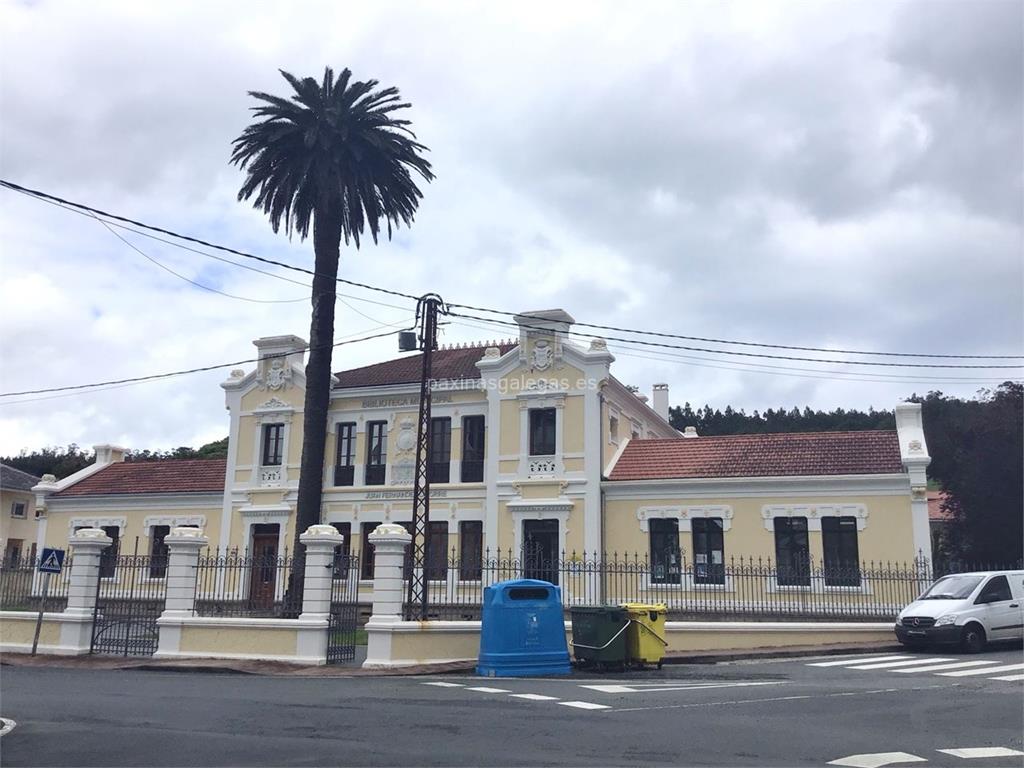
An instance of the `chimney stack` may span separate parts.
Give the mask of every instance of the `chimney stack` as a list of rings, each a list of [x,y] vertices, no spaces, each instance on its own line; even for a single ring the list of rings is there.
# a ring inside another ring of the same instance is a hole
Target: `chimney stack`
[[[667,422],[669,418],[669,391],[668,384],[664,383],[658,383],[653,385],[652,398],[652,409]]]

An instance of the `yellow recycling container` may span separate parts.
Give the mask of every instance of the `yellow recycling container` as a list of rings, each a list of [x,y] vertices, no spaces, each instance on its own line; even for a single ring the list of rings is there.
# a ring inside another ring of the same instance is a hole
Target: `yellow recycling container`
[[[667,611],[667,606],[663,604],[626,603],[622,605],[629,615],[630,623],[627,634],[627,642],[628,656],[633,664],[656,664],[659,669],[662,667],[663,659],[667,645],[665,626]]]

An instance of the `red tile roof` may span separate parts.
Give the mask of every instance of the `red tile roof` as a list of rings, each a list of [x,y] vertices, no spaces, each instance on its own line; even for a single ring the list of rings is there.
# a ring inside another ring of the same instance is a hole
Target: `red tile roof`
[[[338,379],[335,389],[380,386],[398,384],[416,383],[420,380],[422,364],[422,352],[384,362],[339,372],[335,374]],[[432,364],[434,380],[472,380],[481,378],[476,363],[483,358],[486,346],[497,346],[502,356],[517,346],[515,341],[466,347],[437,349],[433,354]]]
[[[950,512],[943,509],[942,504],[945,498],[945,493],[941,491],[927,491],[927,498],[929,521],[933,523],[945,523],[954,521],[954,515]]]
[[[894,473],[902,471],[897,433],[893,431],[859,431],[853,432],[789,433],[702,437],[686,439],[637,439],[629,442],[613,468],[609,479],[614,480],[833,475]]]
[[[226,465],[226,459],[205,459],[175,460],[167,460],[136,462],[119,462],[111,464],[92,475],[54,494],[55,498],[102,495],[165,493],[205,493],[222,492],[224,488]]]

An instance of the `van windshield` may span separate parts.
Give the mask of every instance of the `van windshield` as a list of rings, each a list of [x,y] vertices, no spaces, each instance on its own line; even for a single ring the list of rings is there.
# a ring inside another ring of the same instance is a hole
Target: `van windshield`
[[[972,575],[949,575],[937,581],[923,593],[919,599],[924,600],[955,599],[965,599],[972,593],[982,580],[984,576]]]

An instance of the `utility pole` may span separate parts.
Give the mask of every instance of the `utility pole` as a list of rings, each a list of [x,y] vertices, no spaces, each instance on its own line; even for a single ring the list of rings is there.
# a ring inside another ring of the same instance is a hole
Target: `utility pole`
[[[405,617],[408,621],[427,618],[428,595],[427,566],[429,562],[429,539],[427,532],[429,517],[430,491],[429,455],[431,431],[432,355],[437,346],[437,318],[439,312],[447,313],[442,299],[437,294],[427,294],[420,298],[417,305],[418,341],[422,354],[422,362],[413,497],[413,524],[411,554],[411,572],[408,577],[408,582]],[[400,337],[400,345],[404,352],[414,348],[411,339]]]

